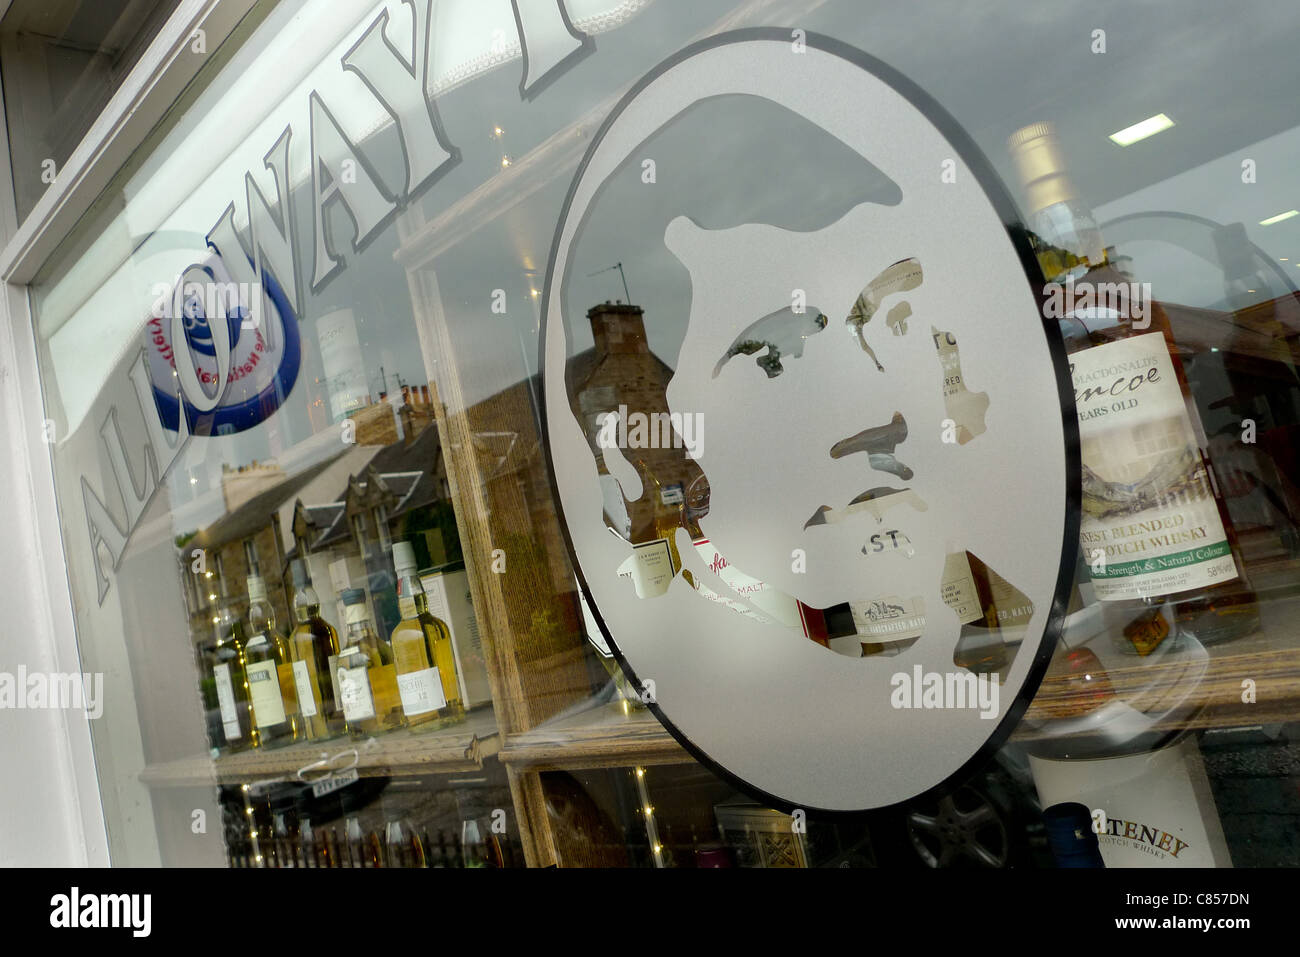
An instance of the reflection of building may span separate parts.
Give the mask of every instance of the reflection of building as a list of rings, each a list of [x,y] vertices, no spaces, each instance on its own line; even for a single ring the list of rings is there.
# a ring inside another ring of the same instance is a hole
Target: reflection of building
[[[223,500],[227,514],[235,511],[262,492],[274,487],[284,480],[285,474],[278,464],[260,464],[256,460],[246,466],[240,466],[234,469],[223,463],[221,484]]]
[[[376,594],[376,613],[385,621],[390,603],[377,592],[392,591],[391,542],[411,539],[422,568],[461,561],[444,462],[427,387],[404,387],[401,395],[363,407],[356,415],[355,443],[345,443],[333,454],[288,478],[278,463],[257,463],[222,474],[226,515],[181,543],[180,554],[192,635],[200,642],[212,639],[212,620],[223,591],[215,573],[219,565],[237,614],[247,613],[245,544],[254,549],[278,622],[286,626],[291,618],[292,586],[287,572],[290,559],[305,556],[327,611],[333,604],[328,564],[340,558],[357,558],[356,568],[365,567],[367,581],[352,582]],[[206,570],[195,575],[190,568],[196,550],[203,551]]]
[[[641,416],[644,442],[619,451],[632,465],[641,460],[663,487],[678,485],[684,490],[700,473],[671,430],[659,427],[669,422],[666,389],[674,371],[649,349],[641,306],[606,302],[588,309],[594,343],[593,347],[570,358],[566,374],[571,405],[586,434],[602,476],[612,472],[606,457],[613,454],[599,447],[597,440],[602,414],[623,412],[627,417]],[[626,504],[634,536],[653,521],[654,502],[651,495],[643,493],[638,500]]]
[[[259,487],[236,483],[236,507],[217,521],[180,542],[179,560],[191,633],[198,642],[212,641],[214,616],[221,600],[223,584],[217,577],[218,566],[224,578],[224,587],[241,615],[247,611],[246,578],[250,573],[244,543],[250,543],[258,560],[260,573],[267,585],[268,597],[281,626],[290,622],[290,612],[286,578],[287,563],[275,511],[283,502],[313,481],[333,464],[334,459],[329,459],[304,470],[287,480],[277,467],[261,465],[252,473],[258,479]],[[244,473],[228,472],[227,477]]]
[[[364,587],[374,600],[376,620],[388,630],[397,624],[394,577],[391,554],[393,541],[411,541],[420,569],[461,561],[460,552],[437,429],[425,429],[410,442],[398,442],[382,448],[362,471],[351,475],[333,501],[313,504],[300,498],[293,504],[292,533],[295,544],[292,557],[304,557],[319,592],[322,582],[329,583],[329,567],[340,559],[349,559],[353,577],[362,572],[365,580],[353,580],[350,584]]]

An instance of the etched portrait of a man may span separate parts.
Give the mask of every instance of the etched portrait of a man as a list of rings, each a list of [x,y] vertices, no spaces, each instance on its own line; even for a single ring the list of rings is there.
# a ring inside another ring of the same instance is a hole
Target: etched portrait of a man
[[[774,37],[754,36],[713,46],[669,66],[628,99],[592,149],[570,197],[548,289],[545,362],[563,370],[584,276],[619,235],[602,232],[601,209],[642,200],[620,177],[656,156],[660,180],[691,158],[707,182],[699,193],[658,194],[659,218],[640,216],[645,255],[619,254],[642,278],[665,277],[645,299],[647,340],[668,369],[663,405],[673,421],[697,420],[698,441],[675,480],[707,491],[706,503],[682,502],[680,527],[667,529],[680,570],[670,587],[649,594],[626,580],[634,546],[608,517],[611,481],[631,508],[653,493],[633,448],[594,448],[590,430],[562,389],[546,395],[556,482],[580,571],[610,639],[638,678],[653,678],[662,718],[702,753],[774,797],[821,807],[869,807],[892,803],[942,781],[988,741],[1042,655],[1044,628],[1062,562],[1065,485],[1059,384],[1023,261],[981,179],[929,115],[849,55],[812,46],[799,55]],[[978,673],[1004,691],[997,708],[957,713],[900,710],[891,680],[916,668],[919,674]],[[742,150],[726,178],[708,144],[746,114],[745,130],[770,116],[768,142],[798,140],[775,165]],[[832,619],[830,641],[817,644],[749,599],[738,579]],[[693,546],[706,539],[732,572],[724,575]],[[763,174],[746,181],[747,156]]]

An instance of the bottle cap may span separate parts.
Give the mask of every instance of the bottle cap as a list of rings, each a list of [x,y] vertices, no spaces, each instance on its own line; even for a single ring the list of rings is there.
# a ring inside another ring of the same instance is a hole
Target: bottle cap
[[[415,570],[416,564],[412,543],[405,541],[393,542],[393,560],[395,569],[399,571],[403,569]]]
[[[1037,212],[1050,206],[1077,198],[1077,193],[1066,175],[1067,166],[1059,139],[1051,123],[1035,123],[1017,130],[1008,140],[1008,148],[1025,191],[1026,200],[1030,212]]]
[[[340,595],[344,604],[348,606],[364,604],[366,598],[364,589],[358,588],[343,589]]]
[[[294,559],[291,564],[291,571],[292,579],[295,589],[307,587],[311,585],[311,578],[307,570],[305,562],[301,559]]]

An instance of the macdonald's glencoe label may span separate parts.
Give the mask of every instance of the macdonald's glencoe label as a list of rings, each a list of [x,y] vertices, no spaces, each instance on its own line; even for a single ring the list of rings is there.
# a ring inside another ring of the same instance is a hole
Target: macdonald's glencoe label
[[[1114,600],[1179,593],[1231,580],[1238,574],[1163,336],[1159,333],[1149,333],[1090,348],[1070,355],[1082,447],[1082,547],[1099,600]]]

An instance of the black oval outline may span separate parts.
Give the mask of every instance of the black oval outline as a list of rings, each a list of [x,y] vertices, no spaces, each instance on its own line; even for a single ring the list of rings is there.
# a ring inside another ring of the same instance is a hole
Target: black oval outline
[[[1011,195],[978,146],[950,114],[918,86],[890,66],[850,44],[817,33],[805,32],[805,44],[854,64],[891,87],[927,118],[965,163],[1003,223],[1037,303],[1056,374],[1066,458],[1066,510],[1056,586],[1038,652],[1014,701],[982,746],[944,781],[893,804],[856,808],[822,808],[790,802],[738,777],[692,741],[670,721],[655,701],[646,706],[690,756],[737,789],[786,814],[797,809],[835,817],[901,807],[908,802],[947,794],[980,768],[1002,747],[1025,713],[1044,676],[1059,639],[1075,571],[1081,518],[1081,452],[1073,388],[1058,323],[1044,315],[1041,268],[1030,246],[1023,219]],[[629,89],[595,132],[571,183],[558,219],[549,255],[539,323],[538,369],[541,425],[550,486],[570,562],[596,622],[626,677],[637,687],[642,686],[603,619],[585,578],[568,529],[556,479],[549,433],[546,384],[546,349],[549,306],[558,250],[577,189],[598,146],[625,108],[652,82],[679,62],[715,47],[756,40],[791,42],[791,33],[781,28],[757,27],[724,32],[690,44],[656,65]]]

